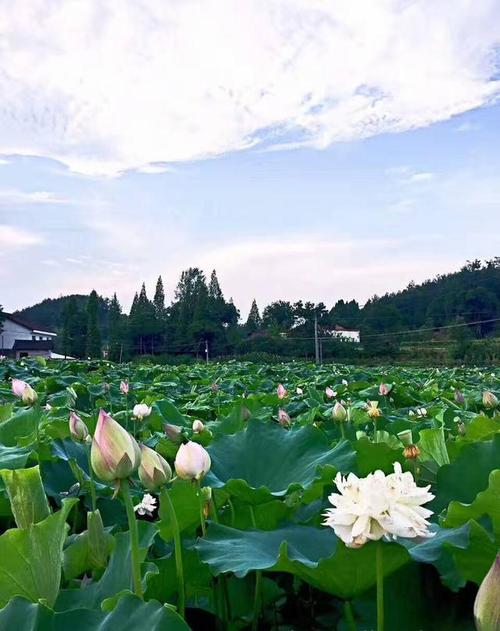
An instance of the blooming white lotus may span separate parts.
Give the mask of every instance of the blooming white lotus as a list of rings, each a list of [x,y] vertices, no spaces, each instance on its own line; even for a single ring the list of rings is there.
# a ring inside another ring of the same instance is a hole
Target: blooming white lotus
[[[325,520],[322,524],[332,528],[337,536],[349,547],[360,547],[370,540],[389,539],[397,537],[411,538],[432,536],[427,519],[433,512],[421,506],[435,497],[429,491],[429,486],[422,488],[417,486],[410,471],[403,474],[400,463],[396,462],[394,466],[394,473],[386,476],[382,471],[378,470],[364,478],[359,478],[351,472],[346,478],[339,473],[334,480],[339,493],[332,493],[328,498],[333,507],[324,513]]]
[[[148,493],[146,493],[143,498],[139,504],[135,505],[134,510],[137,513],[142,516],[146,515],[148,516],[152,516],[155,509],[156,509],[156,505],[157,501],[156,498]]]
[[[151,414],[152,408],[146,404],[142,403],[138,404],[136,404],[133,409],[133,416],[139,420],[143,420],[143,419]]]

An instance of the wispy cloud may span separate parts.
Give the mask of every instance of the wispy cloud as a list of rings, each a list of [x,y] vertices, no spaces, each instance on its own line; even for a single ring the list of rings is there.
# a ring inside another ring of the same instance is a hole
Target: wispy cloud
[[[23,204],[69,204],[73,203],[70,199],[63,197],[51,192],[45,191],[41,191],[27,192],[16,189],[0,189],[0,205]]]
[[[80,3],[33,1],[20,8],[18,3],[3,3],[1,31],[4,43],[0,52],[0,66],[10,70],[1,76],[0,153],[38,155],[58,159],[80,173],[113,175],[133,167],[151,173],[155,164],[205,158],[260,145],[286,148],[305,145],[322,149],[332,143],[421,127],[490,103],[500,94],[500,81],[495,80],[495,51],[500,41],[500,6],[496,0],[457,3],[453,0],[410,2],[391,0],[363,4],[362,10],[348,2],[325,3],[319,0],[241,0],[237,3],[226,0],[139,3],[129,0],[107,3],[105,8],[96,0]]]
[[[43,242],[42,236],[21,228],[5,224],[0,224],[0,250],[4,255],[10,251],[39,244]]]

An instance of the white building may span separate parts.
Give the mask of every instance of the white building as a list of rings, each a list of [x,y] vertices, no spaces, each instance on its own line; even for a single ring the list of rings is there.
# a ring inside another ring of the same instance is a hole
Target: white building
[[[30,356],[39,356],[50,358],[52,355],[54,340],[57,335],[55,332],[47,331],[42,327],[26,321],[22,318],[11,314],[3,313],[4,319],[1,324],[0,339],[0,355],[5,355],[13,357],[17,359]]]
[[[360,343],[360,331],[353,329],[347,329],[340,326],[336,324],[333,329],[325,329],[324,334],[329,337],[337,338],[343,341],[353,342],[356,343]]]

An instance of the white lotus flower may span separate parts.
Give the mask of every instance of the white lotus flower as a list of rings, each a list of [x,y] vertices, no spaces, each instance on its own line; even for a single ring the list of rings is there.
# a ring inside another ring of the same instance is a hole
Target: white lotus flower
[[[140,503],[134,507],[134,511],[138,513],[139,515],[143,516],[145,515],[152,516],[156,506],[157,499],[148,493],[146,493]]]
[[[136,404],[133,409],[133,416],[139,420],[142,421],[143,419],[151,414],[152,408],[146,404],[142,403],[138,404]]]
[[[359,478],[352,473],[345,477],[338,473],[334,481],[340,493],[332,493],[328,498],[333,507],[324,513],[325,520],[322,524],[332,528],[337,536],[349,547],[360,547],[370,540],[389,539],[397,537],[413,538],[434,536],[428,529],[429,523],[427,519],[433,512],[421,506],[435,497],[429,491],[429,486],[422,488],[417,486],[410,471],[403,474],[400,463],[396,462],[394,466],[394,473],[386,476],[382,471],[378,470],[364,478]]]

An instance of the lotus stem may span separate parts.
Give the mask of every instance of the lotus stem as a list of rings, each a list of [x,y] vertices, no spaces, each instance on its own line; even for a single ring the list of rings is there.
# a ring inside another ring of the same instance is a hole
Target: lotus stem
[[[340,422],[341,437],[345,440],[346,438],[344,423],[345,422]]]
[[[97,507],[97,502],[95,484],[93,475],[93,471],[91,461],[91,444],[86,445],[87,458],[89,474],[89,479],[91,500],[92,512],[95,512]]]
[[[128,479],[122,479],[120,482],[120,489],[126,510],[129,528],[131,551],[131,565],[135,595],[143,600],[143,594],[141,578],[140,557],[139,545],[138,528],[134,508],[130,494]]]
[[[252,631],[257,631],[260,615],[261,592],[262,590],[262,570],[257,570],[255,574],[255,587],[254,606],[253,610]]]
[[[357,627],[356,625],[351,602],[349,599],[344,602],[344,614],[347,625],[350,631],[357,631]]]
[[[376,544],[376,590],[377,612],[377,631],[384,631],[384,585],[383,562],[383,543],[379,540]]]
[[[199,480],[197,481],[198,493],[197,491],[199,506],[199,512],[202,535],[204,537],[206,533],[204,510],[203,500],[201,490],[201,483]]]
[[[174,549],[176,569],[178,588],[178,610],[180,615],[184,618],[185,616],[185,589],[183,565],[182,554],[182,546],[178,521],[173,504],[169,495],[166,491],[162,494],[162,499],[165,498],[170,518],[172,523],[174,539]]]

